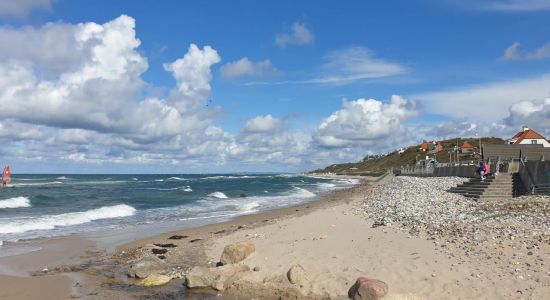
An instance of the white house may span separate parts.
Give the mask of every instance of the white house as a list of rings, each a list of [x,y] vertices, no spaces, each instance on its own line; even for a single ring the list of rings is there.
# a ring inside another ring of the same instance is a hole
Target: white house
[[[524,125],[522,131],[518,132],[515,136],[508,140],[507,141],[508,144],[542,144],[544,148],[545,147],[550,147],[550,142],[547,142],[549,141],[545,139],[545,137],[533,130],[525,126]]]

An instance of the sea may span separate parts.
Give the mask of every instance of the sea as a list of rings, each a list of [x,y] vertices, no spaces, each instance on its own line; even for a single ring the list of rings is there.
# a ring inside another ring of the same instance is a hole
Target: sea
[[[308,202],[331,191],[356,185],[359,181],[352,179],[334,179],[304,176],[293,174],[215,174],[125,175],[36,175],[12,174],[12,182],[5,188],[0,191],[0,243],[30,239],[99,232],[147,232],[158,233],[172,229],[187,228],[226,221],[239,216]]]

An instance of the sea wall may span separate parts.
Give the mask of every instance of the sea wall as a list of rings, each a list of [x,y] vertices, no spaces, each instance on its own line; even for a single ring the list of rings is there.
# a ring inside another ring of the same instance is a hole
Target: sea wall
[[[523,184],[527,192],[527,193],[544,194],[550,194],[550,161],[527,161],[527,162],[520,164],[519,171],[520,177]]]
[[[463,165],[461,166],[457,166],[439,167],[431,168],[412,166],[405,166],[401,167],[400,174],[409,176],[432,177],[448,177],[452,176],[459,177],[465,177],[470,178],[478,176],[476,172],[477,167],[473,165]]]

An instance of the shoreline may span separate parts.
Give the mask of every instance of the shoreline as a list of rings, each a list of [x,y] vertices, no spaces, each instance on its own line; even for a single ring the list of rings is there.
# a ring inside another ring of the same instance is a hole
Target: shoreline
[[[329,192],[301,204],[233,217],[230,220],[183,229],[169,229],[160,233],[141,233],[124,237],[123,242],[116,238],[125,235],[121,232],[111,236],[105,232],[95,232],[55,237],[46,237],[24,240],[16,242],[8,242],[3,245],[4,249],[12,248],[32,248],[32,250],[13,255],[0,256],[0,283],[9,287],[0,292],[0,299],[26,299],[41,295],[41,290],[45,289],[49,290],[64,291],[67,297],[84,297],[91,294],[106,292],[107,297],[115,295],[124,298],[128,293],[124,291],[116,291],[112,294],[106,289],[97,289],[94,285],[104,280],[102,272],[87,272],[90,268],[73,272],[69,270],[75,265],[84,264],[101,268],[105,265],[109,265],[113,254],[124,249],[178,233],[183,231],[200,235],[204,232],[218,232],[217,228],[245,224],[245,226],[262,223],[266,220],[272,220],[302,210],[317,209],[331,194],[352,189],[363,184],[363,182],[353,186]],[[61,294],[57,293],[43,299],[59,299]],[[67,257],[62,259],[51,253],[65,253]],[[350,176],[337,176],[332,178],[346,179],[350,178],[357,179]],[[29,284],[36,287],[25,291],[22,287],[28,288]],[[39,273],[43,269],[49,269],[49,272]],[[96,256],[92,260],[90,253]],[[16,296],[18,292],[22,296]]]

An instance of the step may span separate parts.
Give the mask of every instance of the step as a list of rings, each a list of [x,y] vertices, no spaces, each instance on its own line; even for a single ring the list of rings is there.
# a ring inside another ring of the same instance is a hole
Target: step
[[[510,196],[482,196],[484,197],[480,197],[479,200],[483,201],[484,200],[495,200],[510,199],[514,197]]]

